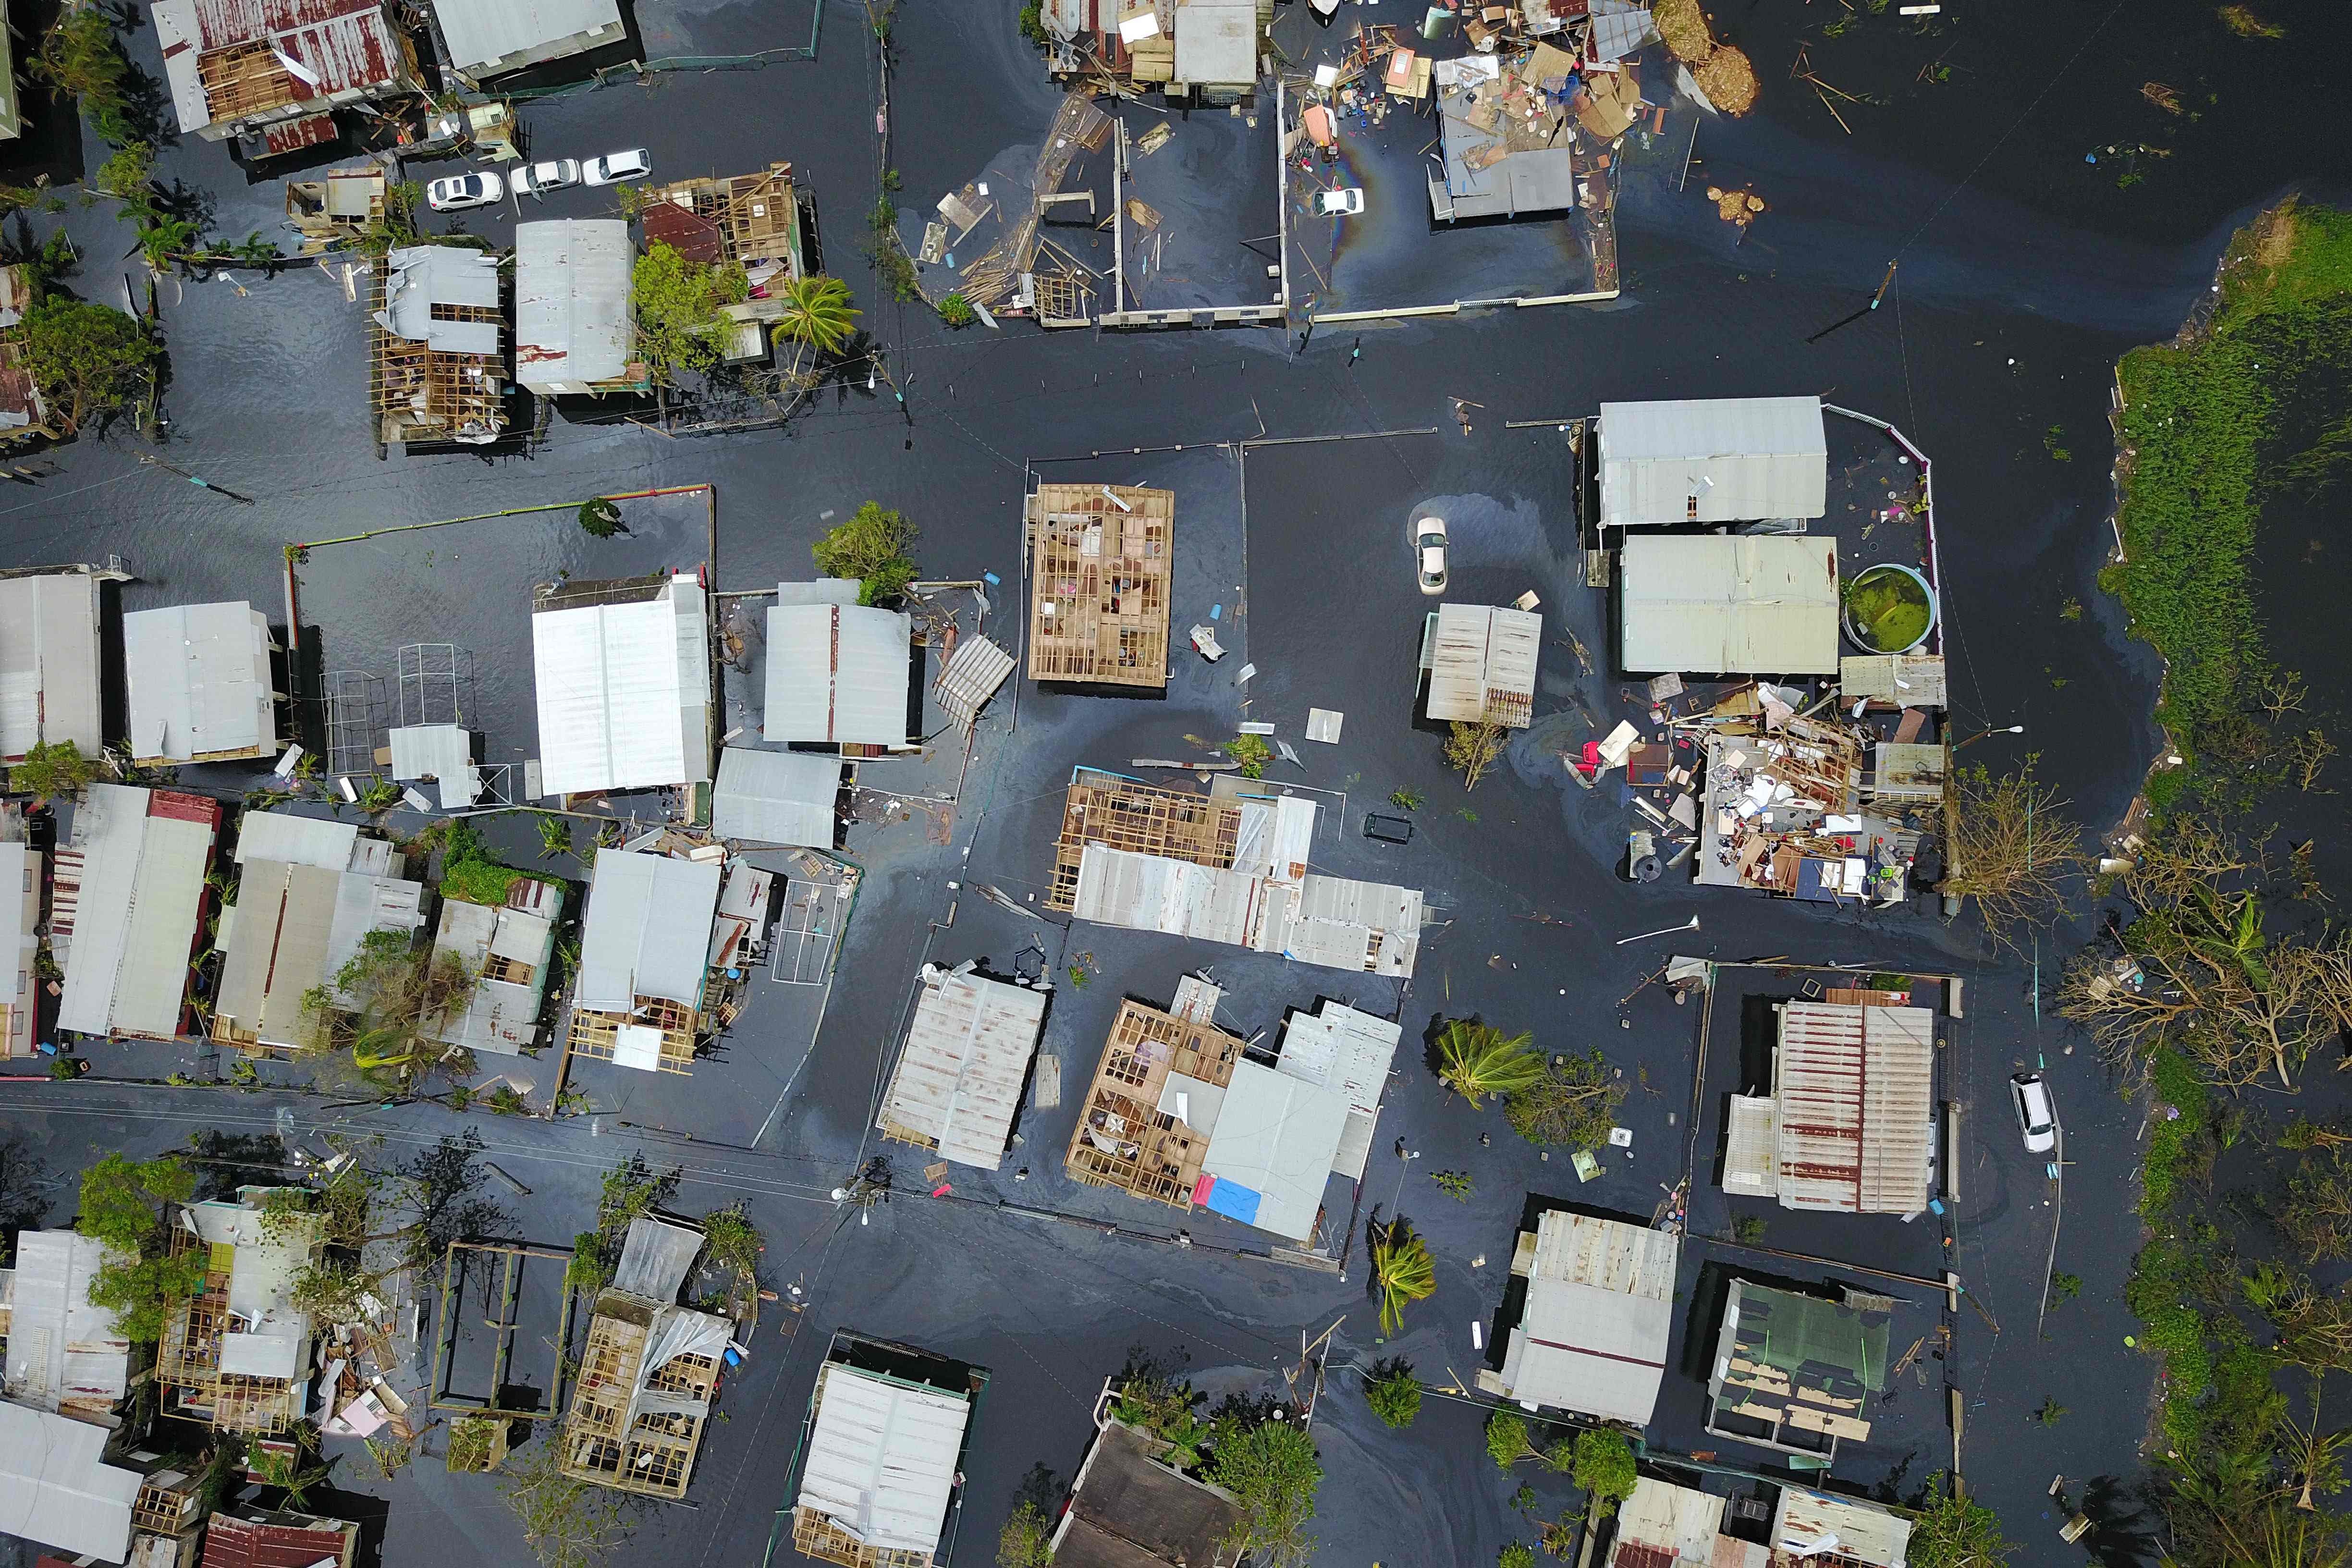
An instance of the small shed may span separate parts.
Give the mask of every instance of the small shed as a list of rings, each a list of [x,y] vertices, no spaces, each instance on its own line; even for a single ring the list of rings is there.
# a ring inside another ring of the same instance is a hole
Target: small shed
[[[474,805],[483,792],[480,772],[474,760],[473,732],[456,722],[396,726],[388,731],[391,777],[404,784],[435,782],[443,811],[457,811]]]
[[[1601,472],[1601,521],[1603,527],[1656,526],[1820,518],[1826,514],[1826,435],[1820,398],[1813,396],[1614,403],[1601,405],[1597,442]]]
[[[267,1512],[250,1509],[235,1512],[224,1510],[210,1516],[199,1568],[352,1568],[361,1536],[358,1523],[280,1510]]]
[[[827,743],[855,747],[897,748],[908,744],[912,652],[912,622],[908,615],[848,602],[797,603],[780,590],[780,602],[768,614],[764,739],[778,743]]]
[[[843,785],[843,763],[835,756],[729,747],[722,751],[713,802],[712,832],[721,838],[752,844],[831,848],[835,842],[837,803]]]
[[[0,765],[22,760],[34,745],[71,742],[85,757],[96,757],[102,750],[100,578],[89,566],[65,566],[0,574]]]
[[[1245,1059],[1236,1064],[1204,1156],[1202,1184],[1194,1199],[1213,1211],[1289,1241],[1303,1241],[1313,1235],[1351,1110],[1346,1095]]]
[[[138,763],[150,765],[238,760],[275,755],[282,743],[270,660],[278,650],[265,616],[247,603],[240,600],[134,612],[122,616],[130,744]]]
[[[1780,1489],[1770,1531],[1773,1541],[1784,1543],[1814,1543],[1834,1538],[1836,1560],[1864,1568],[1905,1568],[1914,1521],[1861,1499],[1824,1494],[1806,1489],[1784,1486]],[[1804,1546],[1789,1547],[1790,1568],[1804,1560],[1795,1556]],[[1782,1559],[1776,1554],[1773,1568],[1781,1568]]]
[[[1768,1549],[1720,1534],[1727,1506],[1726,1498],[1643,1475],[1619,1510],[1607,1568],[1765,1568]]]
[[[706,595],[698,577],[685,573],[646,579],[542,585],[535,597],[532,634],[542,789],[552,796],[698,784],[709,778],[710,658]]]
[[[1015,666],[1013,658],[988,637],[971,636],[960,641],[936,682],[939,704],[943,711],[968,733],[976,722],[979,711],[992,698]]]
[[[644,366],[634,362],[635,335],[633,298],[635,248],[626,223],[617,218],[542,220],[518,224],[515,228],[516,367],[520,384],[536,395],[559,395],[640,387],[647,381]]]
[[[1839,575],[1835,539],[1803,535],[1627,535],[1622,545],[1621,668],[1626,673],[1833,675],[1839,671]]]
[[[624,41],[627,34],[615,0],[435,0],[434,12],[454,70],[474,83]]]
[[[987,1170],[999,1169],[1043,1025],[1046,997],[1040,992],[975,974],[926,972],[913,1020],[876,1126],[887,1137],[936,1150],[943,1159]]]
[[[1832,1458],[1840,1439],[1867,1440],[1872,1425],[1865,1417],[1870,1394],[1885,1389],[1890,1315],[1886,1310],[1853,1306],[1734,1279],[1730,1283],[1715,1355],[1705,1429],[1712,1435],[1790,1453]]]
[[[1423,663],[1430,675],[1425,716],[1433,721],[1493,721],[1515,730],[1529,725],[1542,637],[1541,616],[1511,608],[1447,603],[1442,605],[1427,621],[1428,653]]]
[[[1646,1426],[1656,1406],[1673,1325],[1679,1243],[1672,1233],[1564,1210],[1543,1213],[1535,1231],[1520,1232],[1512,1265],[1512,1275],[1528,1282],[1520,1321],[1510,1328],[1503,1368],[1491,1390],[1523,1404],[1570,1410],[1603,1420]]]
[[[40,921],[45,884],[43,855],[23,840],[0,840],[0,1058],[34,1055],[34,1029],[41,992],[37,972]]]

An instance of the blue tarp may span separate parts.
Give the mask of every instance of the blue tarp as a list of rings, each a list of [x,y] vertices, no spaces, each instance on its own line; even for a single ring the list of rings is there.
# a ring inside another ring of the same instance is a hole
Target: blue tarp
[[[1215,1178],[1205,1205],[1211,1211],[1255,1226],[1262,1195],[1255,1191],[1222,1178]]]

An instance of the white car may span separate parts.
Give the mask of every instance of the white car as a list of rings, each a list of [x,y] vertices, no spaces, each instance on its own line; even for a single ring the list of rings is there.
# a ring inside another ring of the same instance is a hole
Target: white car
[[[2053,1104],[2042,1074],[2036,1073],[2013,1074],[2010,1081],[2015,1110],[2026,1148],[2030,1152],[2045,1153],[2055,1148],[2058,1131]]]
[[[1418,519],[1412,525],[1413,542],[1417,558],[1417,574],[1420,589],[1424,595],[1434,595],[1445,592],[1448,574],[1448,538],[1444,520],[1434,517]]]
[[[1328,216],[1354,216],[1363,213],[1365,202],[1364,191],[1360,186],[1322,191],[1317,198],[1317,209],[1319,214]]]
[[[442,212],[455,211],[485,205],[501,200],[505,188],[499,174],[486,171],[441,178],[431,182],[426,190],[427,202],[432,210]]]
[[[511,177],[511,187],[516,194],[539,195],[550,191],[575,186],[582,183],[582,168],[577,159],[557,159],[536,163],[516,171]]]
[[[645,149],[635,149],[606,154],[589,161],[584,166],[583,179],[588,186],[600,186],[648,175],[651,168],[649,154]]]

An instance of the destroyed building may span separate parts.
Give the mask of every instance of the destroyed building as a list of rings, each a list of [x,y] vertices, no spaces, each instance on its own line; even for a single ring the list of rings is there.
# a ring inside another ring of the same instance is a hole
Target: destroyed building
[[[168,1315],[158,1350],[156,1373],[166,1414],[205,1422],[215,1430],[268,1436],[307,1416],[314,1324],[292,1299],[297,1276],[322,1256],[322,1218],[309,1213],[266,1215],[262,1201],[269,1188],[242,1188],[236,1202],[210,1200],[180,1207],[169,1233],[176,1254],[203,1248],[209,1257],[204,1289]]]
[[[1421,667],[1429,679],[1424,717],[1440,721],[1492,722],[1508,729],[1527,728],[1532,721],[1532,705],[1542,639],[1542,616],[1521,609],[1447,603],[1430,614],[1425,620]]]
[[[1620,1509],[1607,1568],[1904,1568],[1913,1521],[1867,1500],[1789,1486],[1766,1487],[1769,1496],[1722,1496],[1644,1475]]]
[[[1546,1406],[1636,1426],[1647,1426],[1656,1407],[1673,1326],[1680,1241],[1674,1233],[1562,1209],[1543,1212],[1535,1230],[1519,1232],[1511,1267],[1511,1276],[1527,1282],[1518,1321],[1510,1325],[1502,1370],[1478,1373],[1479,1387],[1529,1407]]]
[[[307,0],[297,5],[276,0],[153,0],[152,16],[180,131],[213,141],[249,136],[248,154],[272,157],[331,141],[337,133],[332,112],[337,107],[425,91],[412,39],[385,0]]]
[[[1602,404],[1596,427],[1601,525],[1604,529],[1820,519],[1827,513],[1827,441],[1820,398],[1802,396]]]
[[[285,699],[274,687],[272,658],[280,652],[266,616],[246,601],[234,601],[131,612],[121,618],[128,703],[129,743],[135,762],[143,766],[244,760],[275,756],[283,745],[278,706]]]
[[[1060,1568],[1235,1568],[1243,1554],[1236,1544],[1248,1515],[1228,1490],[1186,1474],[1169,1462],[1170,1444],[1141,1428],[1106,1415],[1072,1483],[1071,1499],[1055,1525],[1050,1544],[1051,1561]]]
[[[707,265],[738,265],[744,270],[748,298],[722,307],[722,312],[735,326],[726,358],[737,362],[766,356],[771,332],[786,318],[786,285],[808,275],[806,231],[814,223],[813,197],[796,184],[792,163],[774,160],[762,172],[723,178],[696,177],[645,188],[639,218],[646,246],[666,245],[688,261]]]
[[[434,13],[452,70],[468,84],[478,88],[483,81],[623,42],[628,36],[615,0],[434,0]]]
[[[286,226],[299,237],[299,255],[309,257],[359,245],[386,216],[387,175],[381,167],[372,164],[360,167],[331,170],[321,177],[287,181],[285,197]]]
[[[656,1498],[680,1499],[688,1490],[732,1325],[728,1319],[676,1304],[703,1242],[701,1229],[654,1217],[633,1219],[611,1284],[598,1293],[562,1436],[561,1472],[581,1480]]]
[[[1026,500],[1024,513],[1033,552],[1028,676],[1034,680],[1121,688],[1164,689],[1168,682],[1173,492],[1139,487],[1046,483]]]
[[[689,1072],[702,1020],[708,954],[723,873],[721,863],[606,847],[596,853],[585,913],[568,1043],[574,1054],[646,1071]]]
[[[391,249],[371,270],[370,380],[378,440],[389,446],[440,441],[485,446],[497,440],[507,427],[504,337],[507,321],[499,259],[484,251],[451,245],[423,245]]]
[[[610,391],[645,392],[650,388],[649,368],[636,355],[633,288],[635,251],[626,223],[617,218],[541,220],[520,223],[515,227],[515,363],[518,380],[528,391],[543,395],[599,395]]]
[[[909,745],[913,656],[911,618],[905,613],[859,605],[856,579],[828,579],[779,584],[776,604],[768,610],[763,739],[776,744],[836,744],[845,756],[874,756]]]
[[[1931,1196],[1934,1151],[1935,1016],[1929,1008],[1859,1002],[1800,1000],[1780,1003],[1769,1094],[1731,1096],[1723,1186],[1730,1194],[1775,1199],[1784,1208],[1856,1214],[1917,1214]]]
[[[359,1524],[287,1510],[263,1510],[248,1506],[214,1513],[206,1529],[201,1568],[353,1568],[362,1532]]]
[[[555,949],[555,929],[564,899],[559,885],[531,878],[517,878],[509,884],[505,903],[496,908],[451,896],[444,889],[432,961],[454,956],[476,979],[466,1006],[441,1020],[437,1038],[453,1047],[509,1057],[537,1050],[542,1040],[541,1016]]]
[[[1826,1461],[1833,1458],[1840,1440],[1866,1441],[1872,1428],[1866,1415],[1870,1395],[1885,1388],[1889,1310],[1884,1298],[1865,1298],[1858,1305],[1796,1294],[1735,1279],[1730,1282],[1710,1378],[1705,1429],[1709,1435]]]
[[[792,1516],[793,1548],[804,1556],[850,1568],[931,1568],[940,1561],[963,1490],[963,1463],[978,1404],[989,1382],[988,1372],[901,1344],[842,1331],[835,1333],[817,1374],[799,1447],[799,1472]]]
[[[943,973],[927,964],[922,973],[917,1006],[876,1124],[886,1137],[936,1152],[940,1159],[991,1171],[1000,1168],[1043,1026],[1046,999],[1045,993],[970,973]]]
[[[1244,1049],[1244,1040],[1216,1026],[1213,1016],[1219,990],[1193,975],[1180,981],[1173,1006],[1166,1012],[1129,998],[1122,1001],[1071,1138],[1065,1163],[1073,1178],[1182,1209],[1192,1207],[1218,1108]]]
[[[58,851],[53,875],[50,927],[51,952],[66,974],[56,1023],[60,1029],[99,1037],[129,1036],[171,1041],[180,1031],[191,967],[212,894],[206,881],[221,825],[221,805],[207,796],[93,783],[75,813],[68,842]]]
[[[680,573],[608,582],[569,581],[541,584],[533,592],[532,640],[542,789],[547,795],[568,796],[698,784],[710,779],[709,717],[712,689],[707,596],[698,575]]]

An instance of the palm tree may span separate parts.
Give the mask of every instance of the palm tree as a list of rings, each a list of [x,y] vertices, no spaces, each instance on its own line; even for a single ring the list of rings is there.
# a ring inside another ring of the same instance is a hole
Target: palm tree
[[[775,332],[803,344],[822,355],[837,354],[856,332],[855,321],[863,313],[852,306],[849,289],[842,280],[823,274],[793,279],[784,287],[782,300],[783,312]]]
[[[1412,1302],[1429,1298],[1435,1290],[1433,1261],[1425,1244],[1401,1219],[1387,1226],[1371,1248],[1373,1272],[1381,1298],[1380,1322],[1384,1333],[1393,1336],[1401,1327],[1403,1307]]]
[[[1489,1094],[1507,1098],[1534,1086],[1544,1075],[1544,1059],[1533,1050],[1530,1032],[1507,1037],[1497,1029],[1475,1020],[1449,1020],[1439,1040],[1440,1079],[1463,1097],[1475,1108]]]

